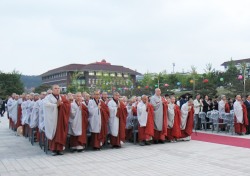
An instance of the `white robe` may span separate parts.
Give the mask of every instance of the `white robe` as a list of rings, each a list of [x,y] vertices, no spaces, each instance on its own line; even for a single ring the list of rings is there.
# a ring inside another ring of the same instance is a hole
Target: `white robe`
[[[46,137],[51,140],[54,138],[56,130],[58,118],[58,112],[57,99],[52,95],[54,94],[50,94],[46,96],[43,103],[44,118],[45,132]],[[59,98],[61,99],[60,95]]]
[[[89,118],[88,117],[89,124],[89,128],[90,132],[95,133],[100,133],[101,129],[101,122],[102,124],[101,118],[101,114],[100,109],[99,109],[97,104],[96,104],[95,100],[90,100],[88,104]]]
[[[150,102],[153,105],[154,109],[154,121],[155,129],[159,131],[162,131],[163,123],[163,108],[162,99],[159,95],[159,97],[155,95],[151,97]]]
[[[44,131],[45,130],[44,127],[44,117],[43,104],[44,100],[43,98],[40,102],[39,100],[39,119],[38,122],[39,120],[38,125],[40,131]]]
[[[111,135],[116,137],[118,136],[119,126],[119,118],[115,115],[117,115],[118,106],[114,100],[113,99],[109,101],[108,105],[110,113],[109,123],[110,131]]]
[[[40,102],[41,100],[40,99],[35,102],[34,103],[34,107],[33,105],[32,112],[30,118],[30,128],[34,128],[38,126],[39,120],[39,114]]]
[[[186,103],[182,105],[181,110],[181,122],[180,126],[181,130],[184,130],[186,127],[187,119],[189,111],[189,108],[188,103]]]
[[[10,112],[9,109],[11,108],[12,104],[14,101],[14,100],[15,99],[12,98],[8,99],[6,106],[7,106],[7,110],[10,116]]]
[[[137,111],[138,121],[140,125],[140,127],[146,127],[148,116],[148,114],[146,104],[141,101],[142,102],[138,103],[137,107]]]
[[[71,103],[71,109],[69,121],[69,129],[68,133],[71,135],[75,136],[79,136],[82,135],[82,108],[78,106],[76,102],[75,101]]]
[[[23,101],[25,102],[22,102],[21,106],[22,112],[22,116],[21,121],[22,125],[24,125],[26,120],[27,115],[27,111],[28,101]]]
[[[174,113],[175,104],[169,103],[168,108],[168,128],[173,128],[174,123],[175,111]]]
[[[219,100],[218,106],[218,110],[220,114],[223,113],[225,113],[225,103],[222,99],[220,102]]]
[[[26,111],[25,124],[31,125],[30,124],[30,119],[34,104],[34,101],[29,100],[25,103],[27,103],[26,106]]]
[[[243,123],[243,110],[241,102],[237,101],[236,100],[233,106],[234,108],[234,112],[237,122],[238,123],[244,124]]]
[[[12,103],[8,105],[8,108],[9,116],[12,120],[14,123],[15,125],[17,123],[18,109],[18,101],[14,100],[10,102]]]

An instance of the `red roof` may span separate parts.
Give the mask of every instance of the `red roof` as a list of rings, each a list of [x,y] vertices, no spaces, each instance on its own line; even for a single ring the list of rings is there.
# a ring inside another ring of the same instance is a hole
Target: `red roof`
[[[135,71],[125,67],[117,65],[112,65],[109,63],[105,61],[107,60],[102,60],[101,62],[97,62],[85,65],[83,64],[71,64],[67,65],[51,70],[48,71],[42,74],[41,76],[45,76],[49,75],[66,71],[106,71],[113,72],[126,73],[134,75],[141,75],[141,74]]]

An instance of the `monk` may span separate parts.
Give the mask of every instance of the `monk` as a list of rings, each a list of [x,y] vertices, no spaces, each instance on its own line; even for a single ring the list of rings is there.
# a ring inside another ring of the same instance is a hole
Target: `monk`
[[[11,125],[14,130],[16,130],[16,126],[18,117],[18,103],[19,95],[15,94],[14,97],[14,98],[11,103],[11,104],[8,105],[9,118],[11,119],[11,124],[13,125]]]
[[[162,143],[164,143],[167,135],[167,106],[168,108],[167,101],[163,98],[161,96],[161,90],[158,88],[156,88],[155,91],[155,95],[151,97],[150,102],[153,105],[154,109],[154,135],[153,139],[155,144]]]
[[[180,111],[179,106],[175,104],[176,100],[174,96],[172,94],[170,97],[170,102],[168,106],[168,134],[167,139],[171,142],[176,142],[181,136],[181,131],[180,127],[181,123],[181,115]]]
[[[242,96],[238,95],[236,96],[236,100],[233,106],[234,106],[234,112],[235,116],[234,120],[235,132],[236,133],[240,135],[244,135],[246,132],[246,128],[248,125],[249,124],[247,115],[247,111],[246,107],[242,101],[241,97]]]
[[[139,144],[142,146],[151,144],[150,141],[151,139],[154,135],[154,110],[153,106],[149,103],[148,102],[148,97],[145,95],[143,95],[140,102],[138,103],[137,108],[138,121],[139,123],[138,130],[138,134]]]
[[[102,123],[100,135],[100,139],[103,145],[105,143],[107,138],[108,132],[108,124],[110,115],[109,110],[109,108],[107,104],[108,104],[109,100],[108,101],[108,96],[107,92],[103,92],[102,95],[100,102],[101,102],[101,107],[100,112],[101,110]]]
[[[6,105],[7,105],[7,111],[9,122],[9,127],[12,128],[14,127],[12,119],[10,117],[10,111],[9,110],[15,100],[14,101],[16,93],[12,93],[12,96],[10,97],[9,98]]]
[[[26,94],[25,98],[21,105],[22,113],[21,123],[23,128],[23,133],[26,138],[28,133],[29,128],[27,124],[25,123],[27,118],[28,112],[27,113],[28,106],[30,99],[30,95],[28,94]]]
[[[103,144],[101,140],[100,134],[101,132],[102,123],[101,110],[100,111],[101,107],[100,95],[99,91],[94,91],[93,98],[91,101],[90,99],[88,104],[89,116],[89,129],[91,133],[91,143],[94,151],[95,150],[100,150],[100,149]]]
[[[191,135],[193,130],[194,120],[194,115],[193,100],[191,99],[190,98],[187,102],[182,105],[181,110],[181,122],[180,126],[181,130],[181,140],[186,141],[190,141],[191,139]]]
[[[49,140],[49,145],[50,149],[52,152],[52,156],[59,155],[63,155],[63,151],[65,147],[68,130],[68,124],[70,113],[70,104],[68,100],[63,96],[60,95],[60,87],[57,85],[53,85],[52,88],[52,94],[47,95],[43,103],[44,112],[45,134],[46,136]]]
[[[84,105],[82,100],[82,96],[81,92],[77,92],[79,93],[76,93],[76,98],[71,104],[71,111],[69,120],[69,124],[70,144],[70,151],[72,152],[76,151],[78,152],[82,152],[84,149],[86,145],[87,141],[87,137],[88,119],[88,108]]]
[[[112,148],[121,148],[121,143],[122,145],[125,140],[125,129],[126,123],[127,111],[126,107],[122,101],[119,101],[119,94],[118,92],[114,92],[113,97],[113,99],[109,101],[108,105],[110,113],[109,124],[111,136],[110,138],[110,142],[112,146]]]
[[[17,121],[16,128],[19,128],[17,127],[22,126],[22,121],[21,123],[22,117],[22,106],[21,108],[22,103],[26,100],[25,99],[26,94],[24,93],[19,97],[18,102],[18,108]]]

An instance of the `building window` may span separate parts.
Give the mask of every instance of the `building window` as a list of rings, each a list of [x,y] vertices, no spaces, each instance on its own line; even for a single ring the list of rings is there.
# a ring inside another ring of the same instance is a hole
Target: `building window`
[[[102,72],[98,72],[97,71],[96,76],[102,76]]]
[[[91,72],[89,72],[89,76],[94,76],[95,75],[93,71]]]
[[[111,78],[112,77],[115,77],[115,73],[110,73]]]
[[[122,74],[121,73],[117,73],[117,77],[122,77]]]
[[[128,74],[124,74],[124,77],[127,78],[128,76]]]
[[[105,72],[104,74],[103,72],[103,76],[109,76],[109,73]]]

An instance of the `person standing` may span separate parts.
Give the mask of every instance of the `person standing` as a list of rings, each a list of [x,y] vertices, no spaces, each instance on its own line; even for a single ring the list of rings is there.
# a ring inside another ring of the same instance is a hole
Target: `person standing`
[[[193,103],[194,103],[194,116],[196,123],[195,129],[200,130],[201,130],[201,119],[199,117],[199,113],[201,110],[202,104],[200,100],[200,94],[198,94],[197,93],[196,98]]]
[[[142,99],[141,102],[138,103],[137,107],[138,123],[139,121],[138,130],[138,137],[140,145],[142,146],[151,144],[150,141],[151,139],[154,135],[154,111],[153,106],[149,103],[148,102],[148,97],[145,95],[143,95],[141,99]]]
[[[60,95],[60,87],[57,85],[53,85],[52,88],[52,94],[47,95],[45,99],[43,104],[44,114],[45,134],[48,139],[49,139],[49,145],[50,149],[52,152],[52,156],[59,155],[63,155],[63,151],[65,147],[67,134],[68,132],[68,124],[70,113],[70,104],[68,100],[64,96]]]
[[[249,121],[250,123],[250,95],[247,95],[246,97],[246,101],[244,103],[246,107],[247,111],[248,122]],[[246,128],[246,134],[249,135],[250,133],[250,125],[248,124]]]
[[[181,128],[180,130],[181,122],[181,115],[179,106],[176,105],[175,102],[176,99],[175,98],[172,94],[170,97],[170,103],[168,105],[168,132],[167,139],[171,142],[176,142],[181,136]]]
[[[234,120],[235,120],[234,124],[235,128],[235,133],[239,134],[240,135],[244,135],[246,132],[246,127],[249,125],[247,113],[247,109],[244,103],[243,103],[240,95],[237,95],[236,97],[236,101],[234,103],[234,112],[235,116]]]
[[[153,105],[154,109],[154,128],[155,126],[153,141],[154,139],[154,143],[164,143],[165,139],[167,135],[167,125],[168,127],[167,120],[167,111],[168,107],[167,102],[164,98],[161,97],[161,90],[158,88],[156,88],[155,91],[155,95],[151,97],[150,102]]]
[[[125,141],[125,130],[127,114],[127,110],[125,105],[120,101],[119,100],[119,94],[118,92],[114,92],[113,97],[114,98],[110,100],[108,104],[110,115],[109,121],[110,133],[111,134],[110,139],[110,143],[112,146],[112,148],[121,148],[121,144]]]
[[[88,117],[89,113],[88,112],[88,108],[84,105],[82,100],[82,96],[81,92],[77,92],[79,93],[76,93],[76,98],[71,104],[71,109],[69,121],[69,132],[68,132],[70,136],[70,148],[71,152],[77,151],[78,152],[82,152],[87,142],[87,135],[88,121]]]
[[[181,111],[181,136],[182,140],[187,141],[191,140],[191,135],[193,131],[194,112],[193,104],[193,100],[191,99],[190,99],[182,106]]]

